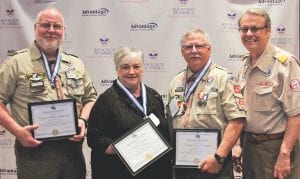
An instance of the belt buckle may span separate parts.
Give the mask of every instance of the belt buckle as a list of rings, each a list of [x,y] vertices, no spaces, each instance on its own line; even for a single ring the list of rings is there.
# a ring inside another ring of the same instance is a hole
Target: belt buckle
[[[250,133],[251,137],[255,140],[253,141],[260,142],[266,141],[270,139],[270,136],[266,134],[260,134],[254,135],[256,134],[251,134]]]

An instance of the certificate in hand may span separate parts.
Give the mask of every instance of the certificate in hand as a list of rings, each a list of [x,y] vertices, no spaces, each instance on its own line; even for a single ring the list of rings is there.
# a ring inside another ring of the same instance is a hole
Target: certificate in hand
[[[146,120],[123,136],[115,142],[114,142],[112,146],[114,150],[128,169],[133,176],[134,176],[150,165],[166,153],[171,150],[171,147],[159,132],[153,123],[150,119],[146,119]]]
[[[208,158],[208,156],[213,156],[216,151],[219,144],[221,135],[221,131],[216,129],[174,129],[175,133],[175,143],[176,147],[175,156],[175,167],[192,168],[197,168],[200,163],[204,160]]]
[[[34,138],[41,140],[45,140],[67,138],[79,133],[77,117],[77,113],[76,100],[74,99],[68,99],[64,100],[50,101],[44,102],[30,103],[28,104],[29,116],[29,120],[31,125],[35,124],[40,126],[32,132]]]

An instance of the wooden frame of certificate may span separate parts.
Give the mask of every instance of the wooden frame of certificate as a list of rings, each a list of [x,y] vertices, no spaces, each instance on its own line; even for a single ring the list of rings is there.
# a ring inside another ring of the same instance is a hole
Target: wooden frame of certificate
[[[174,129],[175,149],[174,156],[175,154],[174,161],[174,166],[180,168],[197,168],[200,163],[204,160],[208,158],[208,156],[213,156],[216,151],[221,139],[221,131],[217,129],[206,129],[196,128],[198,129],[192,128],[194,129]]]
[[[158,130],[150,119],[144,119],[144,121],[114,142],[112,146],[113,150],[115,151],[129,171],[134,176],[141,172],[141,171],[171,150],[172,148]]]
[[[71,137],[79,133],[77,114],[76,99],[67,99],[65,100],[59,100],[43,102],[29,103],[28,106],[29,117],[29,121],[31,125],[39,125],[38,129],[33,130],[32,133],[33,137],[39,140],[53,140]]]

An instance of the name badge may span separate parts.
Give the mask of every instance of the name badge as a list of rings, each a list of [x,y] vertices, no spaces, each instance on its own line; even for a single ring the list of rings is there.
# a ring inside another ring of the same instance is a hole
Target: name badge
[[[152,113],[148,116],[155,125],[156,126],[158,126],[160,124],[160,120],[157,118],[155,114]]]

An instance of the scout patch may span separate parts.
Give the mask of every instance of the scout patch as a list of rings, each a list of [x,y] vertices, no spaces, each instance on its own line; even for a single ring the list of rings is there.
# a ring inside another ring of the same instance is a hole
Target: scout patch
[[[239,94],[241,93],[239,85],[233,85],[234,89],[234,93]]]
[[[236,79],[232,73],[229,73],[229,75],[227,81],[230,83],[236,83],[237,80]]]
[[[266,71],[264,72],[264,76],[269,77],[271,75],[272,71],[272,67],[268,67]]]
[[[207,103],[208,99],[208,93],[206,92],[199,92],[197,96],[199,100],[198,103],[199,106],[201,107],[205,107]]]
[[[34,72],[30,73],[26,73],[25,76],[27,80],[33,81],[37,81],[45,78],[45,76],[46,76],[44,72]]]
[[[294,91],[300,91],[300,81],[298,79],[295,79],[291,80],[289,85],[291,90]]]
[[[273,83],[270,81],[262,81],[255,84],[258,86],[265,87],[269,87],[273,86]]]
[[[244,110],[245,110],[245,106],[244,99],[242,98],[235,98],[236,104],[238,105],[239,109]]]

